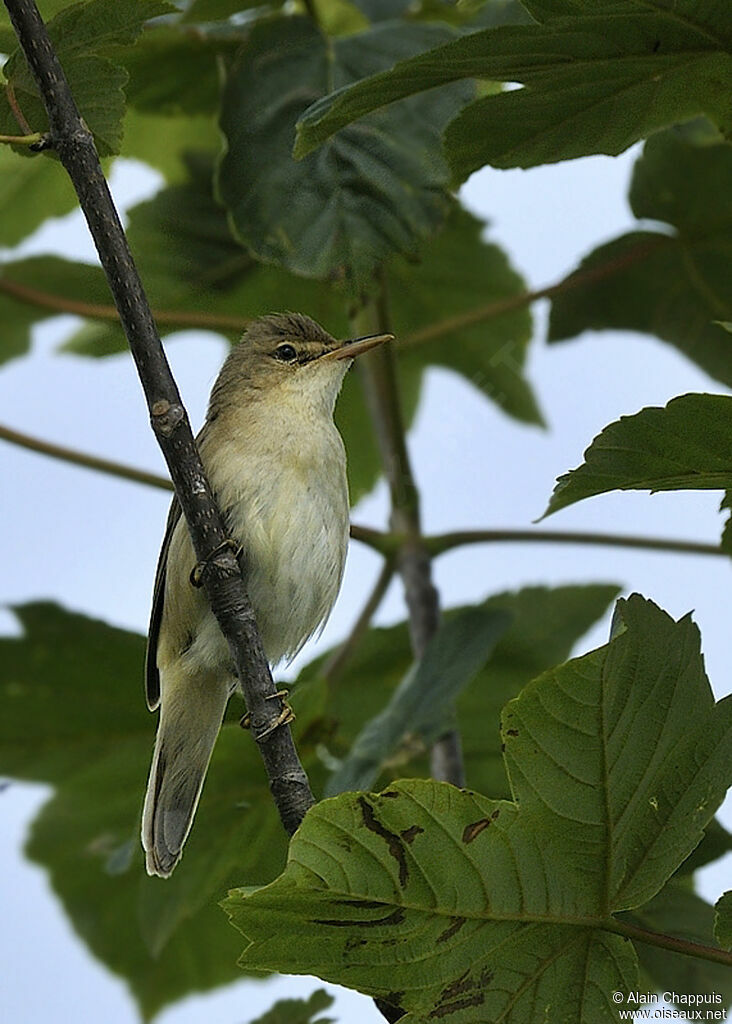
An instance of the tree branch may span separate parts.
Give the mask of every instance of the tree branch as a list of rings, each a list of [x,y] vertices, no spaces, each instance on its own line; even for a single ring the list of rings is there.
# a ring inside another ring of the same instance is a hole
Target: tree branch
[[[424,543],[421,531],[419,496],[410,463],[398,389],[395,354],[390,342],[367,356],[359,367],[389,489],[391,501],[390,527],[393,532],[402,536],[397,553],[397,567],[403,582],[408,610],[411,645],[416,660],[422,657],[429,641],[438,628],[440,614],[438,593],[432,581],[431,556]],[[431,759],[432,776],[462,787],[465,783],[459,733],[451,728],[433,744]],[[385,283],[382,276],[379,300],[366,303],[355,317],[357,333],[390,332]]]
[[[110,286],[142,382],[154,430],[174,482],[176,494],[188,524],[197,558],[208,566],[203,581],[212,608],[228,642],[245,695],[257,742],[267,771],[271,790],[287,833],[292,834],[313,800],[307,777],[299,761],[288,726],[283,726],[260,738],[283,710],[266,660],[237,559],[225,543],[227,535],[202,466],[185,409],[169,367],[146,298],[104,176],[91,135],[80,116],[34,0],[4,0],[16,33],[37,84],[49,119],[49,140],[72,180]]]

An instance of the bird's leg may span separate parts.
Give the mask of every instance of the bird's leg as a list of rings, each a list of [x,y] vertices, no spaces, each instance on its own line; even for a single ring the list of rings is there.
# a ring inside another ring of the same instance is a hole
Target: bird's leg
[[[242,551],[242,545],[232,538],[228,538],[215,548],[207,557],[196,564],[191,571],[189,578],[192,586],[199,588],[203,586],[203,581],[204,573],[216,557],[228,548],[234,552],[234,556],[238,559]]]
[[[265,697],[266,700],[279,699],[283,702],[283,706],[282,710],[274,722],[256,735],[255,739],[260,740],[271,734],[274,730],[285,724],[288,724],[295,719],[295,715],[287,700],[290,692],[286,689],[282,689]],[[240,720],[240,726],[245,729],[251,728],[251,715],[248,711]]]

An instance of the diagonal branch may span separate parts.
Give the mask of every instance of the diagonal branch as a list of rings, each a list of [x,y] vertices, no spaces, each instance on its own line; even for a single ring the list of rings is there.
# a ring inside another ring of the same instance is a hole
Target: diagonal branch
[[[154,430],[174,482],[176,494],[188,524],[197,558],[209,567],[203,579],[208,599],[228,642],[243,687],[256,738],[276,721],[282,709],[264,653],[237,559],[225,543],[227,536],[202,466],[185,409],[162,348],[152,315],[106,182],[91,135],[80,115],[34,0],[4,0],[16,33],[37,84],[49,119],[48,145],[54,148],[71,179],[96,246],[142,382]],[[286,831],[292,834],[313,800],[307,777],[299,761],[288,726],[282,726],[257,741],[267,772],[271,789]]]

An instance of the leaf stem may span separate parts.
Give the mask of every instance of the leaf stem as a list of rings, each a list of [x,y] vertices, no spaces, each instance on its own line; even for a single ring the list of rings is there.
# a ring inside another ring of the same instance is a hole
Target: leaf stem
[[[0,290],[23,302],[33,306],[49,309],[57,313],[67,313],[93,319],[115,321],[120,319],[115,305],[90,303],[53,294],[21,283],[6,276],[0,276]],[[211,314],[192,311],[178,311],[156,310],[155,315],[156,323],[177,327],[181,329],[192,328],[219,330],[225,332],[243,332],[248,319],[224,314]]]
[[[43,137],[42,133],[36,132],[23,135],[12,135],[0,134],[0,143],[15,145],[26,146],[30,147],[42,141]]]
[[[535,290],[528,291],[484,305],[436,322],[400,338],[400,346],[411,347],[431,341],[458,330],[523,308],[539,300],[552,297],[605,278],[646,257],[661,245],[669,243],[668,236],[658,234],[657,238],[647,239],[622,255],[597,266],[573,272],[558,282]]]
[[[709,946],[662,933],[653,932],[617,918],[612,918],[602,923],[602,927],[617,934],[648,945],[679,953],[699,959],[720,964],[732,968],[732,952],[716,947]]]
[[[730,557],[720,546],[710,543],[635,535],[619,535],[596,532],[507,529],[477,529],[458,531],[425,537],[424,542],[428,549],[435,557],[463,545],[480,543],[513,542],[573,544],[621,547],[658,551]],[[368,539],[364,539],[364,543],[369,543]]]
[[[21,109],[16,96],[14,87],[11,82],[7,82],[5,88],[6,96],[8,103],[19,126],[24,135],[29,135],[34,133]]]

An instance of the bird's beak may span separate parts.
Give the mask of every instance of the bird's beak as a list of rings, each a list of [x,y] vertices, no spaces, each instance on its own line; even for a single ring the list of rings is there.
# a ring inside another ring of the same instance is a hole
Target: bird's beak
[[[393,334],[376,334],[343,341],[335,348],[323,354],[320,358],[337,360],[344,359],[351,359],[383,343],[394,339]]]

